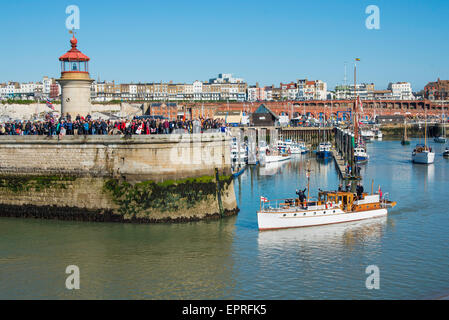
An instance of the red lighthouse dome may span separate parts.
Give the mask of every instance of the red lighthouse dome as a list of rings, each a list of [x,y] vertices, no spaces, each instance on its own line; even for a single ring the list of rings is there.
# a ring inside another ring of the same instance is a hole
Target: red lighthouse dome
[[[74,35],[70,42],[72,48],[66,53],[59,58],[59,61],[61,61],[61,70],[62,74],[69,72],[72,73],[89,73],[88,63],[90,58],[82,53],[77,47],[78,42]]]

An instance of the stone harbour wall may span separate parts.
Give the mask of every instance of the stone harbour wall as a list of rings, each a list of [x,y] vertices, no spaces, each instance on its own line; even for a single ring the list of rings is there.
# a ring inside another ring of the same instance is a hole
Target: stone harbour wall
[[[224,217],[238,212],[230,166],[230,158],[229,137],[218,133],[213,134],[191,135],[134,136],[129,138],[114,136],[63,137],[59,142],[57,137],[50,138],[44,137],[17,136],[0,137],[0,216],[92,221],[149,222],[181,222]]]
[[[139,136],[126,137],[122,136],[65,136],[59,140],[55,135],[51,138],[44,136],[0,136],[0,173],[12,173],[38,175],[58,174],[82,176],[93,176],[138,178],[136,180],[158,180],[177,179],[214,174],[216,167],[223,174],[230,174],[230,138],[220,133],[210,134],[183,134]]]

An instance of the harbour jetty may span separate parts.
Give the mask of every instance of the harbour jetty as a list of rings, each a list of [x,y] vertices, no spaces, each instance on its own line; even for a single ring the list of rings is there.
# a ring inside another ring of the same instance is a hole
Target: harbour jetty
[[[336,166],[338,172],[341,179],[346,180],[360,180],[361,178],[360,174],[357,172],[357,168],[356,164],[354,160],[354,133],[349,129],[335,128],[334,132],[335,136],[335,147],[332,153]],[[346,171],[346,165],[349,165],[352,171],[348,172]]]
[[[251,137],[257,141],[264,140],[271,144],[271,139],[276,138],[289,139],[297,141],[302,141],[313,148],[315,148],[321,141],[334,141],[334,127],[280,127],[269,126],[265,127],[237,127],[231,128],[232,133],[234,136]]]
[[[0,136],[0,216],[89,221],[150,222],[180,222],[222,218],[238,212],[230,163],[229,137],[221,133],[206,133],[202,134],[182,134],[139,136],[66,136],[62,138],[41,136]]]

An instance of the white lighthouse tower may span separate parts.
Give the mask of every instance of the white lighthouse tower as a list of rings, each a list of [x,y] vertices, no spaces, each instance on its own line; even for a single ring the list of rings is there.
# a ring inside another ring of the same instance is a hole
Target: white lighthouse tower
[[[61,61],[61,78],[57,80],[60,85],[62,90],[61,99],[61,114],[63,115],[70,114],[73,120],[78,114],[84,117],[91,113],[91,85],[94,80],[90,79],[88,62],[89,63],[90,58],[77,49],[77,40],[74,35],[70,42],[72,48],[58,59]]]

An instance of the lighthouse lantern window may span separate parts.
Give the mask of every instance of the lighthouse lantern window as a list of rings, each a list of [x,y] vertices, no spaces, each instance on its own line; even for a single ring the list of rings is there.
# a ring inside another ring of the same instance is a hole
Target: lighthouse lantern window
[[[70,42],[72,49],[67,52],[67,53],[60,57],[61,65],[62,72],[84,72],[88,73],[89,68],[88,64],[89,58],[80,52],[77,48],[77,41],[74,35]]]

